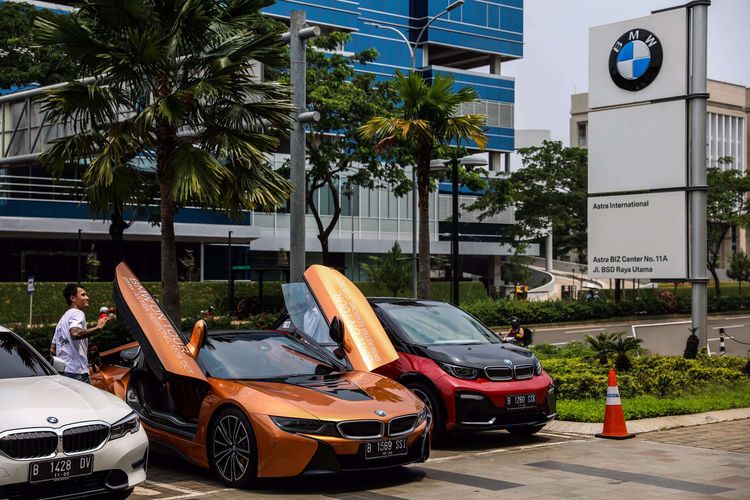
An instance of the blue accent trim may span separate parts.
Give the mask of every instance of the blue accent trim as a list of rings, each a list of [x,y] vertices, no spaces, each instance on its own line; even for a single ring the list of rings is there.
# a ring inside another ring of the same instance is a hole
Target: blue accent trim
[[[33,200],[5,199],[6,204],[0,204],[0,217],[32,217],[60,219],[102,220],[102,217],[93,217],[84,204],[77,203]],[[231,225],[250,225],[250,214],[245,214],[242,219],[232,220],[222,212],[195,208],[182,208],[177,211],[174,222],[196,224]],[[137,219],[143,221],[148,221],[148,217],[142,216]],[[125,218],[131,217],[133,211],[129,211]]]

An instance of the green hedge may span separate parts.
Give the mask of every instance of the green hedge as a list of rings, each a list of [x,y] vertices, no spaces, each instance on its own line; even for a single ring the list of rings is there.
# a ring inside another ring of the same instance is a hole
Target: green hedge
[[[621,397],[630,397],[648,395],[658,397],[671,397],[692,391],[698,391],[707,386],[727,386],[749,380],[742,371],[747,360],[736,356],[710,357],[701,354],[695,359],[686,359],[675,356],[630,356],[634,367],[629,371],[616,374]],[[543,366],[553,379],[560,398],[568,400],[580,400],[605,398],[610,365],[600,365],[594,358],[593,353],[580,343],[572,343],[564,347],[568,355],[564,353],[559,357],[554,355],[555,346],[540,345],[532,348],[542,361]],[[573,356],[576,351],[585,357]]]
[[[509,324],[512,316],[518,316],[524,323],[533,324],[589,320],[616,317],[646,315],[691,314],[691,300],[689,295],[679,295],[675,297],[670,291],[656,289],[641,292],[640,296],[617,303],[605,298],[597,300],[519,301],[509,299],[495,300],[485,299],[466,305],[465,309],[476,316],[485,324],[496,326]],[[708,312],[750,311],[750,294],[746,295],[722,297],[721,301],[709,296],[708,303]]]
[[[227,282],[180,282],[180,299],[183,319],[190,321],[198,317],[201,311],[213,306],[218,314],[226,310],[227,290]],[[68,307],[61,294],[65,284],[57,282],[37,283],[33,299],[32,324],[42,324],[55,323]],[[26,283],[0,283],[0,324],[9,325],[28,323],[29,301],[26,291]],[[112,306],[112,284],[108,282],[88,282],[83,284],[90,298],[89,319],[93,319],[100,306]],[[280,310],[284,307],[280,282],[264,282],[264,304],[275,310]],[[461,282],[461,291],[462,303],[468,303],[488,299],[485,289],[481,282]],[[258,282],[235,282],[235,300],[245,297],[258,297]],[[356,284],[366,296],[389,296],[389,292],[370,282],[361,282]],[[432,285],[433,297],[440,300],[450,300],[450,282],[437,282]],[[149,290],[158,299],[161,293],[160,283],[150,282],[145,284]],[[402,296],[411,295],[405,292]]]

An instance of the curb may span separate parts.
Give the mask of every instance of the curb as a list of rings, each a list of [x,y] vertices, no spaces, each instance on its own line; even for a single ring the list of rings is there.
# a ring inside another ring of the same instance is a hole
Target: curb
[[[628,421],[626,423],[629,431],[635,433],[644,433],[675,428],[685,427],[746,419],[750,419],[750,408],[733,409],[714,411],[696,414],[671,416]],[[602,430],[602,423],[593,423],[577,422],[553,420],[544,427],[545,431],[585,435],[593,436]]]

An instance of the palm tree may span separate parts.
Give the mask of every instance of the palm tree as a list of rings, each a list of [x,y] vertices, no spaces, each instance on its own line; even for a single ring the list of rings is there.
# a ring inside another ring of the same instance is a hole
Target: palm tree
[[[174,228],[175,211],[182,206],[189,205],[222,209],[231,216],[241,216],[242,210],[258,208],[272,209],[285,201],[291,190],[289,182],[272,170],[265,155],[276,150],[279,140],[268,128],[287,133],[291,125],[289,92],[286,86],[256,80],[253,71],[256,62],[272,66],[281,62],[282,44],[277,32],[263,32],[260,8],[273,4],[273,0],[129,0],[125,2],[90,0],[81,3],[78,13],[36,21],[36,43],[62,51],[81,68],[81,74],[94,77],[47,91],[41,106],[52,122],[67,122],[74,133],[56,141],[45,157],[58,165],[89,159],[86,178],[105,190],[115,184],[115,170],[131,163],[134,156],[143,155],[154,164],[159,193],[159,216],[161,227],[161,276],[165,311],[179,324],[180,319],[177,264]]]
[[[615,368],[619,371],[627,371],[632,368],[632,364],[628,355],[632,353],[637,354],[643,351],[641,344],[643,339],[618,334],[616,338],[612,340],[612,352],[616,355],[615,362]]]
[[[366,140],[378,140],[377,147],[383,149],[399,144],[407,144],[413,149],[416,160],[419,215],[419,298],[430,298],[430,262],[429,212],[430,164],[436,147],[453,141],[458,142],[468,140],[474,141],[480,149],[484,149],[488,139],[483,130],[486,119],[485,115],[473,114],[457,116],[461,105],[479,99],[474,88],[466,87],[453,91],[454,77],[439,74],[430,82],[426,81],[421,73],[412,72],[407,75],[397,73],[393,83],[399,104],[396,116],[373,118],[360,128],[361,136]]]
[[[590,335],[586,335],[585,340],[594,352],[601,365],[606,365],[608,362],[608,355],[613,352],[613,348],[612,344],[615,338],[616,338],[622,334],[603,332],[594,337]]]

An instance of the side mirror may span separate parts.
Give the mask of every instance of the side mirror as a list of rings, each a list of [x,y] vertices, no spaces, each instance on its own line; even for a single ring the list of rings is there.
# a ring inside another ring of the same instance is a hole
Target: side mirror
[[[51,360],[50,361],[54,369],[59,373],[61,373],[65,371],[66,365],[64,361],[60,358],[56,356],[51,356]]]
[[[334,317],[331,322],[329,330],[329,336],[334,342],[340,346],[344,343],[344,329],[342,321],[338,317]]]
[[[203,346],[205,342],[208,330],[206,321],[201,319],[196,322],[192,331],[191,337],[187,347],[192,356],[197,359],[200,350]]]

